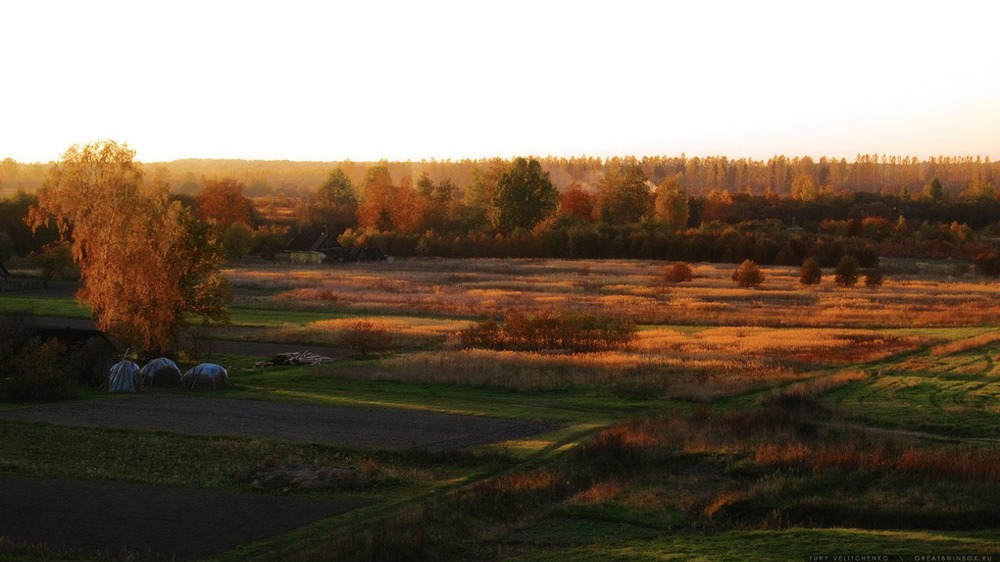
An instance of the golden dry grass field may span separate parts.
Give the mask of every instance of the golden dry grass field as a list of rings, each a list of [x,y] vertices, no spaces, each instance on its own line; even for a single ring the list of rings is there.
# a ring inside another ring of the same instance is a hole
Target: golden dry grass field
[[[995,324],[1000,310],[1000,286],[932,264],[898,262],[885,267],[890,273],[880,287],[841,287],[827,274],[819,286],[801,286],[797,268],[766,267],[764,284],[754,290],[734,287],[731,264],[696,264],[692,281],[670,284],[663,277],[670,264],[650,261],[470,260],[415,259],[386,263],[293,268],[283,267],[225,270],[240,295],[237,306],[340,314],[338,319],[286,323],[274,337],[334,344],[363,316],[386,331],[396,352],[379,364],[336,369],[339,376],[531,389],[560,388],[582,384],[612,384],[638,393],[703,401],[811,377],[821,370],[872,362],[951,339],[957,330]],[[479,321],[516,312],[533,314],[568,311],[629,320],[639,327],[636,339],[626,350],[574,354],[458,349],[456,334]]]
[[[834,283],[832,272],[827,271],[820,285],[807,287],[798,283],[798,268],[766,267],[764,283],[757,289],[736,288],[730,278],[734,265],[694,264],[694,280],[673,284],[662,279],[670,264],[655,261],[615,260],[600,261],[480,259],[412,259],[386,263],[289,268],[280,266],[248,269],[228,269],[224,273],[236,286],[268,291],[268,299],[288,301],[289,308],[306,305],[377,314],[406,314],[457,318],[501,316],[509,312],[567,308],[626,318],[640,324],[690,324],[699,325],[894,328],[961,326],[995,322],[1000,293],[997,284],[935,264],[895,262],[886,266],[887,275],[880,288],[842,287]]]

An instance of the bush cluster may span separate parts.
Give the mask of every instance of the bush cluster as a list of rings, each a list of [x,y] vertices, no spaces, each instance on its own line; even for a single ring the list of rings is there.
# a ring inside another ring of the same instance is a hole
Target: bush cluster
[[[835,282],[846,287],[851,287],[857,283],[859,276],[859,265],[857,260],[852,256],[846,254],[838,263],[835,269]]]
[[[731,278],[739,287],[746,288],[755,288],[764,282],[765,276],[757,264],[750,260],[746,260],[732,273]]]
[[[484,348],[498,350],[531,351],[566,351],[577,353],[626,349],[635,337],[636,329],[633,323],[626,320],[610,319],[561,311],[556,312],[544,311],[534,315],[518,313],[508,314],[502,325],[491,319],[464,330],[460,334],[461,345],[465,348]]]
[[[680,283],[692,280],[694,276],[692,268],[687,263],[681,262],[676,262],[667,269],[663,275],[663,280],[667,283]]]
[[[23,319],[4,315],[0,320],[0,401],[43,401],[65,399],[73,396],[76,384],[72,369],[68,362],[63,360],[66,351],[64,346],[55,339],[45,340],[33,336],[30,331],[25,329]]]
[[[976,269],[980,274],[991,277],[1000,277],[1000,251],[995,250],[991,251],[985,251],[978,254],[973,261]]]
[[[392,344],[392,337],[386,325],[365,320],[360,320],[352,323],[347,329],[343,331],[338,339],[338,344],[354,351],[361,357],[365,358],[371,353],[379,353],[389,350]]]
[[[801,267],[799,280],[802,285],[816,285],[821,283],[822,279],[822,270],[818,261],[814,258],[808,258],[803,263]]]

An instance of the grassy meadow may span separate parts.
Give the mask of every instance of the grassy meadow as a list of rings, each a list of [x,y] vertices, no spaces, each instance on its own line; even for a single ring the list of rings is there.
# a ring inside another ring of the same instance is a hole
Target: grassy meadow
[[[19,474],[112,480],[122,478],[120,467],[140,462],[149,469],[128,476],[135,481],[215,489],[261,491],[248,475],[262,466],[307,465],[345,469],[365,475],[364,484],[323,489],[264,489],[265,493],[364,497],[372,506],[298,530],[288,538],[241,547],[220,560],[328,560],[333,552],[341,559],[604,560],[789,560],[814,555],[1000,555],[1000,284],[983,281],[946,262],[887,261],[880,287],[840,287],[827,274],[819,286],[800,286],[797,268],[764,267],[766,279],[758,289],[735,288],[730,264],[693,264],[694,280],[672,284],[663,277],[670,264],[650,261],[488,260],[414,259],[374,264],[232,266],[223,272],[235,287],[230,326],[199,331],[202,337],[320,346],[342,350],[333,361],[314,366],[256,367],[257,358],[229,355],[211,357],[229,368],[236,387],[218,396],[359,406],[382,406],[549,421],[554,429],[541,435],[460,452],[382,451],[252,439],[194,437],[160,432],[115,431],[0,421],[0,470]],[[462,331],[513,314],[538,315],[566,312],[627,321],[636,331],[628,347],[587,353],[464,347]],[[0,309],[41,315],[86,316],[71,298],[19,297],[0,299]],[[0,557],[38,561],[32,546],[0,543]],[[190,362],[206,358],[196,350],[182,350]],[[93,391],[84,391],[80,399],[104,399]]]

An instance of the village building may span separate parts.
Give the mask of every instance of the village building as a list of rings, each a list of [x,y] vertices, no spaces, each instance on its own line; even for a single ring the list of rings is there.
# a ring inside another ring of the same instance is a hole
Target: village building
[[[379,249],[370,247],[350,248],[345,248],[338,243],[335,236],[329,234],[326,227],[319,231],[303,231],[296,235],[289,244],[285,251],[289,258],[289,262],[293,264],[316,264],[342,262],[357,262],[392,261],[392,258]]]
[[[285,251],[288,255],[291,264],[320,264],[324,262],[329,251],[336,249],[344,250],[334,236],[330,235],[325,227],[320,231],[303,231],[296,235],[291,241]]]

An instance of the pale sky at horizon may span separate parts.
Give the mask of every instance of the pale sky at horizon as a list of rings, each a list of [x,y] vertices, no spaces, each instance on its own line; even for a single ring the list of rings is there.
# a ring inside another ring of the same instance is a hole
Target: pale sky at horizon
[[[616,2],[512,1],[501,2],[385,1],[339,3],[303,1],[111,1],[0,0],[0,157],[29,162],[57,160],[70,145],[110,139],[128,143],[145,163],[191,157],[339,161],[451,159],[517,156],[718,155],[764,159],[774,155],[852,157],[861,152],[926,158],[935,155],[1000,157],[1000,4],[997,0],[799,2]]]

